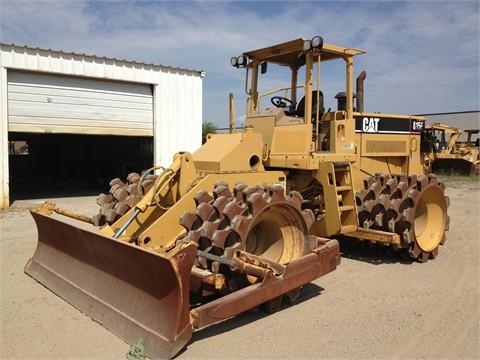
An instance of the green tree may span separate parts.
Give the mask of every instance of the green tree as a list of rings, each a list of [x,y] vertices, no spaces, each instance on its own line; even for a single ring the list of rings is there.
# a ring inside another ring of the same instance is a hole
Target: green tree
[[[209,134],[213,134],[217,132],[217,126],[214,124],[210,122],[207,121],[202,123],[202,143],[203,145],[206,141],[207,135]]]

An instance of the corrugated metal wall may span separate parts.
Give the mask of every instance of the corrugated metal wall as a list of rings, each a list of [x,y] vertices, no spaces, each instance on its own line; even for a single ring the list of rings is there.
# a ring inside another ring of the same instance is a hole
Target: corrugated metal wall
[[[466,112],[448,113],[426,114],[422,115],[425,116],[427,120],[427,124],[440,123],[446,124],[455,127],[465,130],[472,129],[480,129],[480,111],[464,111]],[[472,136],[472,140],[475,141],[480,137],[477,133]]]
[[[202,99],[197,95],[202,90],[202,83],[200,79],[192,76],[186,76],[173,71],[160,74],[160,79],[154,90],[155,113],[157,117],[164,120],[154,122],[155,126],[154,130],[155,142],[155,157],[158,163],[165,166],[170,164],[175,153],[180,150],[194,152],[201,144],[202,121],[197,116],[202,113]],[[176,119],[183,119],[183,121],[176,121]]]
[[[9,71],[7,76],[8,86],[8,127],[11,132],[36,132],[109,135],[134,135],[153,136],[153,104],[152,89],[151,85],[120,82],[38,73]]]
[[[426,118],[428,124],[437,123],[442,123],[446,124],[463,129],[476,129],[480,128],[480,111],[470,111],[468,112],[448,113],[428,114],[424,115]]]

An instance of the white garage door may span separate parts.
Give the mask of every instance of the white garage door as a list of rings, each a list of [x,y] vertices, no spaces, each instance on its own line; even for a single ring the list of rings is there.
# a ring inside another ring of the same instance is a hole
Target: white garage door
[[[7,77],[8,85],[8,116],[9,132],[62,133],[112,135],[153,136],[153,104],[152,87],[148,85],[100,80],[95,79],[36,73],[8,71]]]

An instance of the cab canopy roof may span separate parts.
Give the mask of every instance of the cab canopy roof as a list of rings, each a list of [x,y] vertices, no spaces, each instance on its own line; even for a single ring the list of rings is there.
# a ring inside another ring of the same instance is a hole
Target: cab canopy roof
[[[300,38],[294,40],[260,49],[242,53],[253,61],[261,62],[265,61],[291,67],[300,67],[304,65],[306,56],[303,49],[304,39]],[[327,43],[323,43],[323,46],[321,50],[315,50],[321,55],[321,61],[324,61],[343,58],[346,56],[353,56],[366,53],[366,51],[354,48],[347,48]]]

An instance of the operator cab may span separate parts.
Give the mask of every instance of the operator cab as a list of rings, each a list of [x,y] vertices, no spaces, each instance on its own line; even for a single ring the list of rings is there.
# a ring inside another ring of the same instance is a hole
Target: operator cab
[[[231,65],[237,68],[246,68],[245,90],[247,94],[247,117],[245,125],[253,127],[255,132],[261,132],[271,151],[275,150],[274,139],[279,127],[288,126],[297,126],[295,134],[304,134],[301,139],[291,139],[306,145],[297,152],[309,152],[312,147],[318,150],[329,150],[333,152],[342,153],[340,141],[334,149],[320,144],[331,134],[330,127],[337,125],[341,126],[339,133],[346,133],[345,124],[334,123],[338,121],[352,120],[348,127],[353,126],[353,57],[366,52],[360,49],[348,48],[324,43],[322,37],[316,36],[309,40],[297,39],[280,44],[244,53],[240,56],[231,58]],[[331,112],[325,111],[324,96],[320,82],[321,77],[320,70],[321,64],[333,60],[344,60],[345,68],[345,85],[346,103],[344,109]],[[353,148],[342,147],[352,153]],[[349,129],[353,137],[355,128]],[[316,143],[312,146],[312,141]]]

